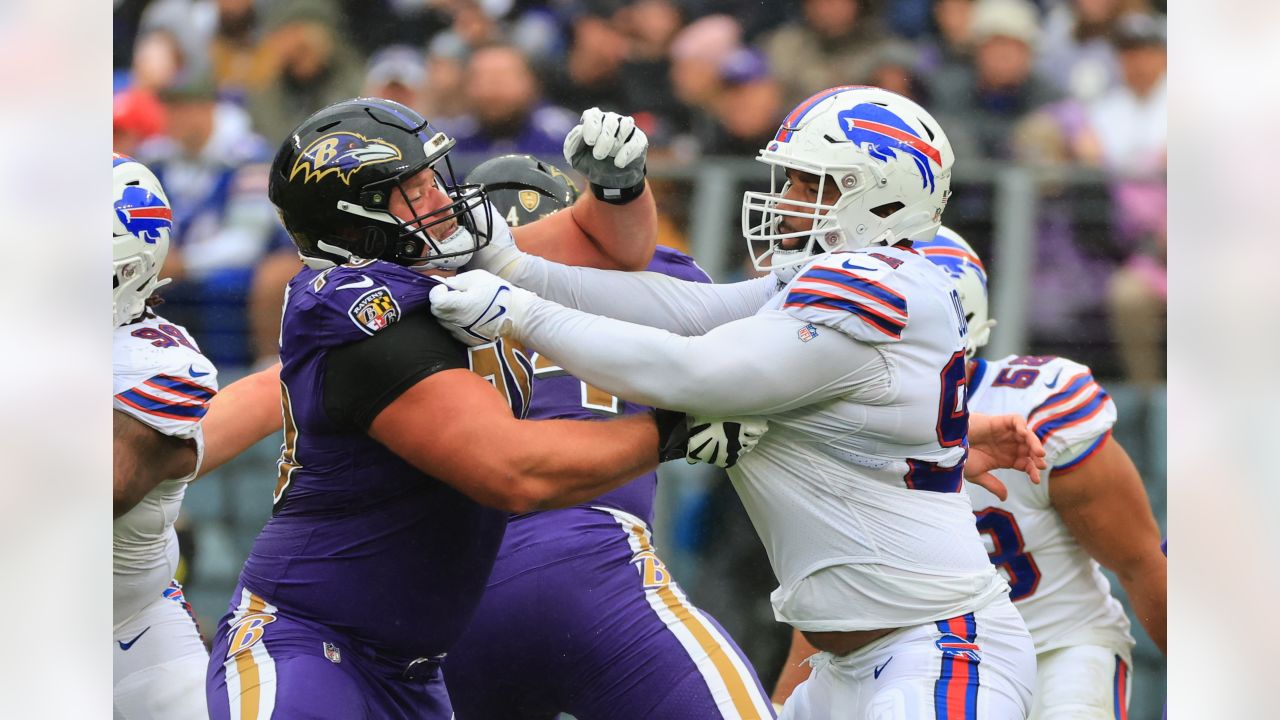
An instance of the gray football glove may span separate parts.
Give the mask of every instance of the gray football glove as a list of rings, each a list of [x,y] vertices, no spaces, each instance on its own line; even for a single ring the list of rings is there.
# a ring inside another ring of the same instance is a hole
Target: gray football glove
[[[754,449],[768,428],[768,421],[762,417],[746,417],[718,420],[711,420],[690,417],[689,422],[689,436],[686,452],[686,461],[691,464],[702,462],[725,468],[733,467],[742,456]]]
[[[635,187],[644,181],[648,142],[646,134],[635,126],[634,118],[594,107],[582,112],[580,124],[574,127],[566,137],[563,148],[564,156],[574,169],[586,176],[590,183],[606,190],[605,200],[610,189],[619,190]]]

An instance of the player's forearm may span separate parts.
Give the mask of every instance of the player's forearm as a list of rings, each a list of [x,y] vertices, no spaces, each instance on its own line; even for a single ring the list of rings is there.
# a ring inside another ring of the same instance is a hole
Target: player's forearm
[[[1156,545],[1153,549],[1153,553],[1143,558],[1141,562],[1116,574],[1129,597],[1134,613],[1149,636],[1162,653],[1166,652],[1167,594],[1167,560]]]
[[[209,409],[202,423],[205,445],[204,457],[200,469],[200,477],[224,464],[270,434],[279,431],[283,425],[280,404],[280,364],[277,363],[268,369],[246,376],[224,388],[209,404]]]
[[[548,509],[569,506],[587,501],[624,484],[658,467],[658,435],[650,415],[642,414],[604,422],[559,420],[527,421],[532,427],[519,463],[524,489],[523,497],[530,509]]]
[[[573,420],[514,420],[497,435],[502,440],[487,452],[458,465],[440,476],[480,503],[515,513],[569,506],[586,501],[623,484],[655,468],[657,464],[658,435],[652,418],[648,413],[604,422]]]
[[[656,245],[657,227],[656,207],[653,195],[647,184],[642,195],[623,205],[615,205],[599,200],[591,193],[585,193],[569,210],[573,219],[592,244],[605,256],[611,259],[618,269],[637,271],[645,269],[652,257]]]
[[[635,402],[710,417],[766,415],[817,402],[852,391],[870,364],[881,361],[874,349],[833,332],[820,334],[807,343],[795,335],[800,323],[781,314],[762,314],[722,326],[705,335],[693,338],[584,313],[545,301],[537,301],[528,309],[517,339],[593,386]]]
[[[555,302],[590,313],[662,329],[681,335],[700,335],[720,325],[755,314],[777,289],[771,277],[725,285],[688,282],[652,272],[627,273],[567,266],[526,254],[503,270],[501,274],[508,281]]]
[[[804,637],[799,630],[793,629],[791,645],[785,662],[770,700],[777,706],[783,705],[798,686],[809,677],[811,669],[805,661],[810,657],[818,652]]]

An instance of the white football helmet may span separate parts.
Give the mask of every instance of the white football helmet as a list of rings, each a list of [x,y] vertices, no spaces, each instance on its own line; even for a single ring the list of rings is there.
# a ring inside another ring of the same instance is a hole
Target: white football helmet
[[[743,230],[754,266],[787,281],[811,258],[831,252],[933,237],[949,196],[954,154],[944,132],[930,114],[913,101],[880,88],[865,86],[840,86],[817,93],[794,108],[783,121],[774,139],[759,153],[758,160],[771,166],[771,193],[746,192],[742,207]],[[785,176],[788,168],[819,176],[818,202],[780,199],[789,187]],[[812,222],[811,230],[784,232],[780,221],[789,216]],[[827,183],[834,183],[841,193],[833,204],[821,203]],[[805,238],[804,244],[794,249],[783,249],[781,242],[793,238]]]
[[[113,153],[113,195],[114,199],[113,262],[113,327],[119,327],[144,313],[146,301],[156,289],[170,282],[157,277],[167,254],[173,222],[171,206],[157,178],[146,166],[129,157]]]
[[[974,357],[978,349],[987,344],[991,330],[996,324],[995,319],[989,319],[987,281],[987,275],[981,260],[971,246],[953,230],[942,225],[933,239],[914,241],[913,247],[950,276],[955,282],[968,325],[967,358]]]

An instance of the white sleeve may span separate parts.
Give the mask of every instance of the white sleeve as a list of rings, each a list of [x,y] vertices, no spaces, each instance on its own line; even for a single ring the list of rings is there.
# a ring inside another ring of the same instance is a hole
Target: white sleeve
[[[658,273],[611,271],[562,265],[526,253],[502,271],[504,279],[549,300],[593,314],[662,329],[683,336],[701,335],[718,326],[755,314],[777,291],[776,279],[769,276],[732,284],[712,284],[684,281]]]
[[[780,311],[769,311],[721,325],[703,336],[689,337],[580,312],[543,300],[531,304],[517,338],[573,375],[598,388],[636,402],[705,416],[720,417],[777,413],[843,395],[866,395],[868,400],[888,390],[886,361],[875,347],[826,328],[815,328]]]

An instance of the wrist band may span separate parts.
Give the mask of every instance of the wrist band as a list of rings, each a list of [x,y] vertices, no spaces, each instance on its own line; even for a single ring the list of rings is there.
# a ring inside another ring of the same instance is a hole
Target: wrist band
[[[646,186],[643,176],[640,182],[630,187],[620,189],[603,187],[593,183],[589,183],[591,191],[596,198],[607,203],[618,205],[626,204],[643,194]]]

